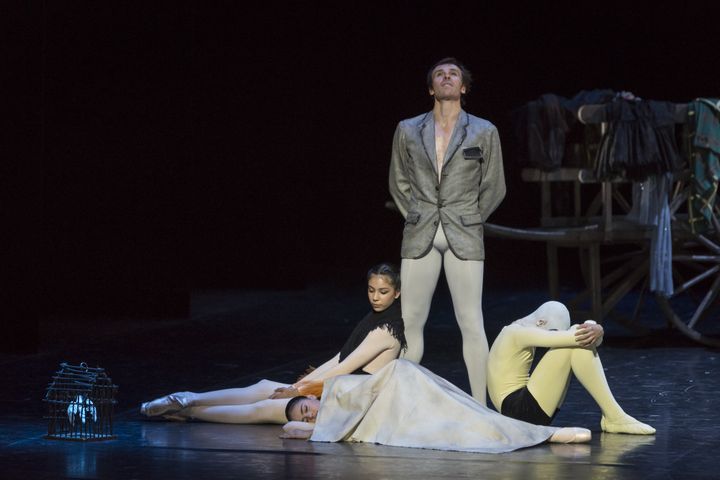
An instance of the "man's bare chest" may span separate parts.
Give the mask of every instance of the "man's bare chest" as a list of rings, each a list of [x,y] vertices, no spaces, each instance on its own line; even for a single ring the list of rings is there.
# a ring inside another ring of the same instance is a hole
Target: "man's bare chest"
[[[435,141],[436,157],[439,168],[442,165],[452,134],[454,127],[454,122],[444,125],[436,122],[435,127]]]

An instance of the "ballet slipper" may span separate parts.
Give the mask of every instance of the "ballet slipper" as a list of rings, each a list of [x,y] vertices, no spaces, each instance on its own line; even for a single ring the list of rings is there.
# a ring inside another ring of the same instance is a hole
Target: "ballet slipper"
[[[583,443],[591,441],[591,431],[585,428],[573,427],[565,427],[558,430],[550,437],[549,442],[558,443]]]
[[[189,392],[178,392],[161,397],[152,401],[143,403],[140,410],[141,414],[149,417],[158,416],[169,413],[175,413],[189,406],[190,406],[190,396]]]
[[[628,415],[626,415],[616,420],[612,421],[607,420],[605,416],[602,416],[601,421],[601,427],[602,431],[610,433],[622,433],[640,435],[650,435],[655,434],[656,429],[651,426],[641,422]]]

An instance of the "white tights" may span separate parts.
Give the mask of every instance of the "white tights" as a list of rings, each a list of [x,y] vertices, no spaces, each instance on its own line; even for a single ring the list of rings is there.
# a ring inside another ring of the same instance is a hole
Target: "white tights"
[[[463,337],[463,355],[468,373],[473,398],[486,405],[486,367],[488,352],[488,344],[483,324],[482,305],[483,261],[462,260],[456,257],[450,249],[442,228],[439,226],[430,252],[420,259],[402,259],[401,268],[401,304],[408,348],[403,357],[417,363],[421,361],[424,349],[423,332],[428,316],[433,295],[443,266],[450,291],[456,318]]]
[[[245,424],[256,423],[271,423],[282,424],[287,422],[285,415],[285,408],[290,399],[268,399],[277,387],[285,387],[289,385],[268,380],[262,380],[257,383],[248,387],[227,389],[201,393],[187,392],[182,392],[181,395],[186,395],[190,406],[180,411],[178,415],[209,422]]]

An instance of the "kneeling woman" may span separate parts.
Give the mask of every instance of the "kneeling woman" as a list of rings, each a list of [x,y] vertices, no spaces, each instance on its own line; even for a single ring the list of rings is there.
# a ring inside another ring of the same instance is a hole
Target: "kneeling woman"
[[[401,351],[406,348],[403,323],[398,298],[400,294],[400,272],[392,265],[385,263],[372,267],[367,274],[367,293],[372,309],[358,324],[338,354],[293,384],[264,380],[248,387],[227,389],[202,393],[178,392],[141,404],[141,414],[151,417],[161,416],[167,419],[178,420],[192,419],[220,423],[272,423],[281,424],[287,421],[285,410],[290,398],[303,394],[320,395],[324,381],[337,375],[354,374],[373,374],[398,357]]]

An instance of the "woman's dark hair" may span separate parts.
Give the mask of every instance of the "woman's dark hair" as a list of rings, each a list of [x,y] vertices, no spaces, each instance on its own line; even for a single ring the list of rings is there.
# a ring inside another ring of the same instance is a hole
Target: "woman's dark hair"
[[[367,274],[368,281],[373,275],[381,275],[387,277],[390,283],[396,290],[400,290],[401,285],[400,272],[398,268],[393,264],[384,262],[371,267]]]
[[[453,57],[446,57],[436,62],[428,71],[426,78],[427,88],[432,89],[432,75],[434,71],[439,65],[450,64],[456,65],[460,69],[462,77],[462,83],[465,87],[465,92],[461,98],[464,104],[464,97],[470,92],[472,84],[472,74],[463,64]]]
[[[309,398],[306,396],[298,396],[291,398],[289,402],[287,404],[285,410],[285,415],[288,421],[292,421],[291,417],[290,419],[290,414],[292,409],[295,405],[296,404],[304,399],[305,399]]]

